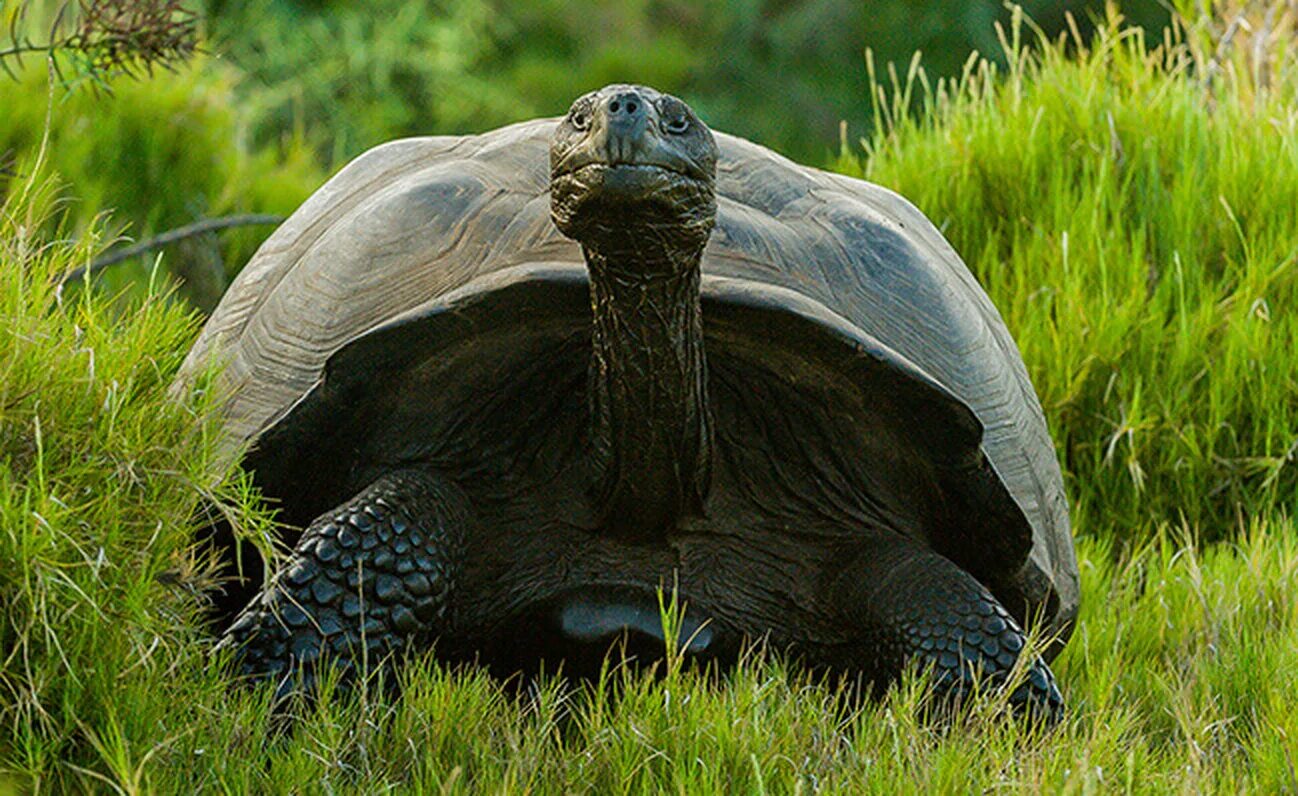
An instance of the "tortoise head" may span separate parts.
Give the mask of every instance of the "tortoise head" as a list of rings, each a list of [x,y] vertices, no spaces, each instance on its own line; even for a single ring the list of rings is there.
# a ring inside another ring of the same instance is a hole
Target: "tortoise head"
[[[550,148],[551,182],[551,215],[561,233],[596,249],[641,249],[646,239],[681,250],[701,251],[714,225],[716,214],[716,166],[718,149],[711,131],[682,100],[644,86],[611,85],[577,99],[558,126]]]

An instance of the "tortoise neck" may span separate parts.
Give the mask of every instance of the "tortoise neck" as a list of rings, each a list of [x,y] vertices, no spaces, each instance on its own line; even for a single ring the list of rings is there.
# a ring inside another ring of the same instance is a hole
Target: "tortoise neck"
[[[589,267],[593,316],[593,352],[590,368],[591,411],[598,469],[597,501],[604,528],[631,536],[655,537],[667,532],[682,515],[701,515],[710,480],[712,425],[708,401],[700,296],[702,245],[685,251],[664,247],[604,247],[582,246]]]

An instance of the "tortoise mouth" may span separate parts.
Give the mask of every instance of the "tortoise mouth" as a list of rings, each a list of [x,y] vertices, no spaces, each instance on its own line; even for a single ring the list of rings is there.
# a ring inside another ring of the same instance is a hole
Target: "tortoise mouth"
[[[710,190],[710,182],[690,173],[687,169],[655,163],[623,163],[589,162],[554,173],[551,181],[552,191],[559,194],[584,197],[587,201],[598,200],[629,202],[659,199],[669,202],[678,201],[677,197],[684,193],[701,190]]]
[[[611,163],[604,161],[586,161],[588,162],[574,164],[555,172],[552,176],[556,179],[563,177],[612,171],[625,173],[640,172],[675,174],[691,179],[702,179],[687,169],[662,163],[644,162],[621,162]]]
[[[665,230],[672,233],[666,237],[689,249],[699,239],[705,240],[715,221],[716,202],[714,181],[691,174],[687,168],[651,163],[627,163],[587,162],[555,172],[551,180],[551,211],[554,222],[565,235],[584,244],[610,238],[616,239],[645,230],[656,230],[660,238]]]

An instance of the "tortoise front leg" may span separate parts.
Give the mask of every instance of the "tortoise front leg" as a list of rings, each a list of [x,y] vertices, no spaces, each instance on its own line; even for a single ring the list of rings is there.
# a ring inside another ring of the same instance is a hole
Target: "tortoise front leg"
[[[467,499],[458,487],[442,477],[414,469],[388,473],[348,502],[315,520],[303,533],[287,566],[253,599],[228,630],[222,643],[237,647],[241,673],[274,677],[299,668],[309,678],[322,654],[349,671],[364,665],[372,667],[406,648],[412,639],[431,639],[449,631],[451,596],[461,563],[463,536],[468,514]]]
[[[1016,622],[984,585],[943,556],[906,539],[890,538],[874,541],[830,582],[827,599],[842,612],[841,618],[848,626],[849,642],[837,648],[828,662],[836,668],[863,673],[877,688],[895,681],[910,661],[934,668],[934,685],[941,696],[962,700],[979,680],[992,687],[1004,681],[1024,648],[1026,638]],[[1061,714],[1064,705],[1050,668],[1039,658],[1031,663],[1027,678],[1009,697],[1015,711],[1054,720]]]

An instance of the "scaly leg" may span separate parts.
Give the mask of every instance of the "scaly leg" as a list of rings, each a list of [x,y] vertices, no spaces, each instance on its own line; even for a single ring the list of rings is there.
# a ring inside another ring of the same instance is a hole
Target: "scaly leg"
[[[1019,626],[985,586],[949,560],[909,540],[899,538],[874,541],[830,583],[827,598],[842,611],[842,620],[861,634],[832,652],[831,666],[862,672],[878,687],[893,682],[912,659],[934,668],[935,688],[946,697],[963,698],[979,679],[992,686],[1004,681],[1024,647],[1025,638]],[[1062,713],[1063,701],[1047,663],[1039,659],[1032,662],[1026,680],[1009,696],[1015,711],[1055,719]]]
[[[228,630],[223,642],[239,649],[240,669],[244,673],[274,677],[299,668],[309,677],[322,654],[346,669],[376,665],[388,656],[402,652],[413,638],[431,639],[449,631],[451,597],[457,577],[468,510],[465,494],[450,481],[424,471],[408,470],[387,474],[343,505],[317,519],[304,532],[288,565],[254,598]]]

